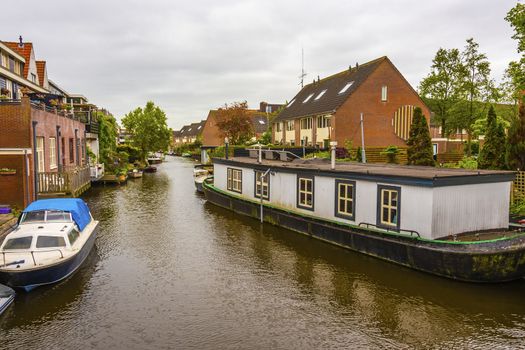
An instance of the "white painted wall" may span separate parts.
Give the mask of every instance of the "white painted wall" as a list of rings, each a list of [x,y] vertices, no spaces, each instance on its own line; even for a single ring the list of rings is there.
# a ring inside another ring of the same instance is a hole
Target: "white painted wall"
[[[411,230],[416,231],[424,238],[434,239],[457,233],[496,228],[508,227],[510,182],[505,183],[485,184],[439,187],[434,188],[404,185],[394,185],[401,188],[400,228],[404,230]],[[346,220],[335,216],[335,178],[320,176],[314,176],[314,211],[296,207],[297,175],[292,173],[276,173],[270,176],[270,200],[272,204],[290,210],[305,214],[342,222],[353,224],[365,223],[376,224],[377,206],[377,191],[378,185],[392,185],[388,183],[381,183],[369,181],[356,180],[356,198],[355,221]],[[254,195],[254,170],[249,168],[229,166],[243,170],[242,196],[249,199],[257,199]],[[226,173],[227,165],[215,164],[214,178],[215,186],[227,192]]]
[[[290,144],[292,140],[295,142],[295,130],[290,130],[292,131],[285,131],[285,137],[286,143]]]
[[[434,189],[432,237],[435,238],[463,232],[467,232],[479,230],[494,229],[508,227],[509,221],[510,182],[505,182],[501,183],[477,184],[457,186],[439,187]]]
[[[316,138],[315,143],[320,143],[324,142],[325,139],[329,139],[329,128],[327,127],[323,128],[317,128],[316,131]]]

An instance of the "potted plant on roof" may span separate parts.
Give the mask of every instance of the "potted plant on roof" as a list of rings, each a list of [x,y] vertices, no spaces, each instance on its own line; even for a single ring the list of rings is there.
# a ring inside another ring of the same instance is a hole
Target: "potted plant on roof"
[[[0,168],[0,175],[15,175],[16,173],[16,169],[6,168]]]
[[[9,99],[9,90],[8,90],[5,88],[1,88],[0,91],[0,99]]]
[[[399,151],[398,147],[391,145],[381,152],[380,153],[381,155],[385,155],[387,158],[388,163],[397,163],[397,156],[399,152]]]

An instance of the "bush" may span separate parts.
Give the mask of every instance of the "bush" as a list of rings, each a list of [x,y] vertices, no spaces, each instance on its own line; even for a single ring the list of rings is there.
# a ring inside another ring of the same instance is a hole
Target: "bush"
[[[399,152],[399,151],[398,147],[392,145],[390,146],[389,146],[379,154],[386,155],[388,163],[397,163],[397,155]]]

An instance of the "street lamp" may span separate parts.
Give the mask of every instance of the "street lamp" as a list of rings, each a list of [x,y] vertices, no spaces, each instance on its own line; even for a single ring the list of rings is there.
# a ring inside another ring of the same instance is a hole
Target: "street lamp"
[[[229,148],[228,150],[229,141],[228,137],[225,137],[224,141],[225,143],[225,158],[228,159],[229,157]]]

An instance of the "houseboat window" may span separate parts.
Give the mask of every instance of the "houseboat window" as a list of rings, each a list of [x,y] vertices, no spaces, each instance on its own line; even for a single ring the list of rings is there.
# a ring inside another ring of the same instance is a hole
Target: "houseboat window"
[[[39,211],[35,211],[24,213],[21,220],[21,223],[41,222],[45,222],[45,212],[46,211],[43,210]]]
[[[305,103],[307,102],[313,97],[314,93],[311,94],[302,102]]]
[[[341,94],[345,92],[353,85],[354,81],[352,81],[348,82],[340,91],[339,94]]]
[[[71,246],[72,245],[74,244],[74,243],[78,238],[80,234],[79,233],[76,229],[72,229],[68,234],[68,238]]]
[[[230,168],[227,168],[227,189],[235,192],[242,193],[242,170]]]
[[[313,199],[314,183],[313,178],[298,177],[298,197],[297,206],[306,209],[313,210],[314,206],[314,197]]]
[[[48,211],[47,210],[46,221],[50,222],[71,222],[71,215],[69,212],[59,211]]]
[[[355,182],[346,180],[336,180],[336,205],[335,216],[340,217],[351,220],[354,220],[355,216]]]
[[[47,248],[64,247],[66,246],[64,238],[60,236],[38,236],[36,244],[36,248]]]
[[[261,186],[262,188],[262,196],[263,198],[268,200],[269,198],[269,179],[270,175],[268,174],[263,177],[261,176],[265,173],[261,171],[255,171],[255,197],[260,199],[261,195]]]
[[[31,235],[27,237],[22,237],[10,239],[6,242],[3,248],[4,250],[19,249],[29,249],[31,245],[32,239]]]
[[[305,118],[301,119],[300,124],[301,122],[301,129],[305,130],[310,129],[312,129],[312,119],[310,116],[309,118]]]
[[[378,206],[379,204],[378,213],[378,226],[396,228],[400,228],[400,219],[399,215],[400,209],[400,193],[401,189],[399,187],[385,186],[380,185],[378,188]]]

